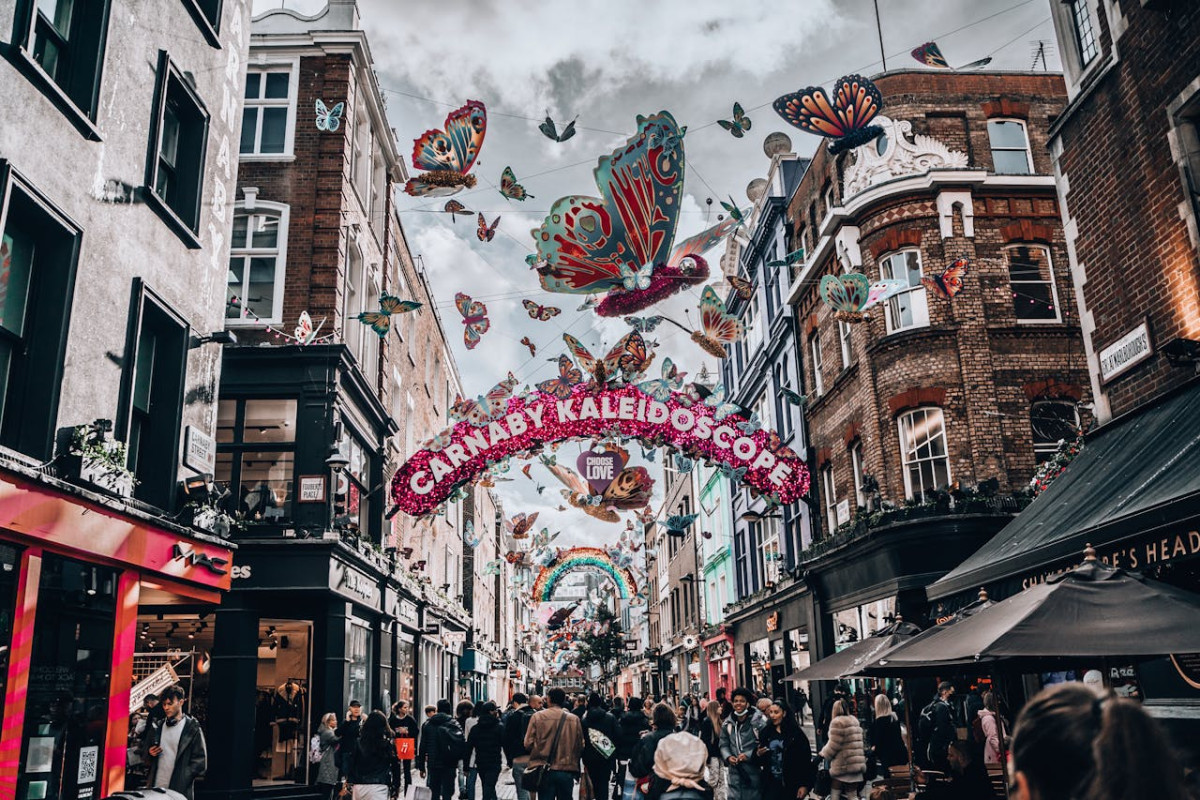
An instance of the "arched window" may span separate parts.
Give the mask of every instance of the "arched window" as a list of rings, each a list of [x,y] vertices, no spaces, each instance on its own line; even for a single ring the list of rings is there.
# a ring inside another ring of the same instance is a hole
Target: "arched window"
[[[1079,429],[1079,418],[1076,406],[1073,402],[1062,400],[1041,400],[1033,403],[1031,409],[1031,423],[1034,452],[1037,463],[1042,463],[1055,455],[1062,441],[1069,441],[1075,438]]]
[[[898,418],[899,436],[907,499],[927,500],[931,498],[932,493],[948,485],[951,479],[943,413],[940,408],[919,408],[903,414]]]
[[[253,209],[238,208],[234,215],[228,276],[226,319],[251,322],[281,323],[289,206],[259,201]]]
[[[927,299],[924,287],[921,282],[922,272],[919,250],[909,249],[893,253],[879,260],[881,278],[905,281],[909,287],[887,300],[886,315],[887,332],[891,333],[912,328],[928,326],[929,322]]]

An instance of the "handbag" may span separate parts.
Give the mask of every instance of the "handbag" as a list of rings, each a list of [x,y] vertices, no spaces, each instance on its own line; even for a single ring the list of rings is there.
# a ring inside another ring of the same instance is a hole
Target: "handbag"
[[[596,800],[593,784],[585,768],[580,776],[578,796],[579,800]]]
[[[814,765],[816,768],[816,775],[812,789],[812,793],[819,796],[824,797],[828,796],[832,790],[832,776],[828,769],[822,766],[823,759],[819,756],[814,758]]]
[[[564,709],[553,740],[546,763],[527,769],[523,774],[521,780],[522,788],[534,792],[538,791],[548,766],[553,763],[556,756],[558,743],[568,712]]]

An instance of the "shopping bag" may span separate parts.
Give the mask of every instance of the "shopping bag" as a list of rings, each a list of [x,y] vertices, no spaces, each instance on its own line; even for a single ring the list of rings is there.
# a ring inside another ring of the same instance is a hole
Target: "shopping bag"
[[[428,787],[420,786],[410,785],[406,793],[405,800],[433,800],[432,789]]]
[[[598,800],[595,796],[593,785],[589,776],[585,769],[580,775],[578,796],[579,800]]]
[[[395,745],[397,756],[401,761],[409,761],[415,759],[415,739],[409,738],[396,738]]]

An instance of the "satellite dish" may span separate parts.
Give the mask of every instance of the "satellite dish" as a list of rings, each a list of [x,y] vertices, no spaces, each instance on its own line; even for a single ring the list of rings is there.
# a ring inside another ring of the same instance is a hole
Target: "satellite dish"
[[[763,144],[763,149],[764,153],[768,158],[792,152],[792,143],[790,137],[786,134],[782,132],[773,132],[766,137]]]
[[[763,178],[756,178],[749,183],[746,188],[746,194],[748,199],[753,203],[765,194],[768,184],[767,180]]]

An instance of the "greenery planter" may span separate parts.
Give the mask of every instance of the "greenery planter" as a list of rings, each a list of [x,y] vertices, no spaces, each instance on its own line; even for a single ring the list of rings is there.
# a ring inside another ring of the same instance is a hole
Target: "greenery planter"
[[[63,461],[64,470],[68,477],[104,492],[125,498],[132,496],[135,483],[134,475],[124,468],[114,465],[111,460],[81,453],[67,454]]]

